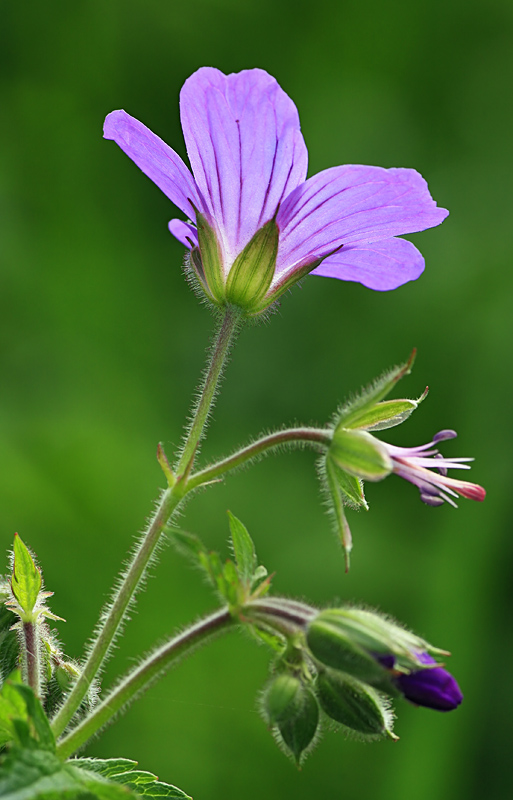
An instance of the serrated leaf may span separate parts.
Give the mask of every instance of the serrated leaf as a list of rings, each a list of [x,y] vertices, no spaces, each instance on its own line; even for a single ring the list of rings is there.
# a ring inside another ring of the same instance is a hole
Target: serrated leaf
[[[25,614],[30,615],[37,601],[41,587],[42,580],[40,571],[36,566],[30,553],[18,534],[15,534],[14,545],[14,565],[11,585],[13,593],[19,605]]]
[[[111,759],[102,759],[80,758],[67,762],[86,770],[98,773],[104,777],[133,789],[138,796],[153,797],[181,798],[186,800],[190,800],[189,796],[175,786],[159,781],[155,775],[149,772],[136,769],[137,762],[125,758]]]
[[[240,579],[248,584],[252,582],[257,565],[257,560],[255,548],[253,541],[246,528],[241,521],[228,511],[229,522],[232,542],[237,566]]]
[[[416,351],[414,350],[406,363],[396,367],[386,372],[371,385],[362,391],[360,395],[347,402],[340,410],[337,415],[337,428],[341,427],[346,428],[356,428],[360,427],[359,422],[361,418],[388,395],[397,382],[410,373],[415,359]]]

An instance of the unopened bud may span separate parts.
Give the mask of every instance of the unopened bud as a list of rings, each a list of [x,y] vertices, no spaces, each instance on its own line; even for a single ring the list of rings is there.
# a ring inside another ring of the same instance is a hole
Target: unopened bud
[[[262,700],[262,708],[265,715],[271,725],[282,723],[295,716],[302,704],[302,685],[299,679],[289,674],[283,673],[273,678],[265,690]]]
[[[362,647],[337,624],[337,620],[331,620],[330,612],[326,611],[321,613],[309,624],[306,634],[307,645],[315,658],[325,665],[349,674],[366,681],[373,682],[382,680],[385,673],[384,669],[373,656]]]
[[[317,683],[319,703],[329,717],[348,728],[366,737],[376,738],[387,735],[394,739],[398,738],[392,733],[392,716],[386,699],[369,686],[350,676],[330,671],[324,671],[319,674]]]

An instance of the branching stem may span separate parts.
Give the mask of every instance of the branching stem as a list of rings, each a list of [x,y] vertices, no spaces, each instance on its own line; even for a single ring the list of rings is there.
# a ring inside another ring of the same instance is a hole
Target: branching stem
[[[98,673],[119,630],[131,602],[142,580],[163,531],[186,492],[188,471],[192,465],[197,446],[203,434],[232,341],[240,323],[240,315],[238,310],[227,308],[212,347],[209,362],[189,431],[178,466],[176,483],[165,491],[155,514],[125,573],[110,605],[102,614],[97,633],[80,676],[52,722],[52,729],[56,738],[63,733],[87,693],[92,682]]]
[[[327,429],[304,427],[299,427],[281,430],[263,437],[237,451],[230,456],[192,475],[187,483],[187,491],[191,490],[218,478],[222,475],[272,451],[281,447],[299,447],[307,445],[317,448],[321,446],[328,447],[332,438],[331,431]]]
[[[234,626],[237,622],[227,609],[221,609],[190,627],[167,642],[149,656],[113,690],[93,711],[90,715],[58,743],[57,754],[62,758],[67,758],[86,743],[93,735],[110,721],[125,706],[147,688],[168,669],[193,650],[217,634]]]

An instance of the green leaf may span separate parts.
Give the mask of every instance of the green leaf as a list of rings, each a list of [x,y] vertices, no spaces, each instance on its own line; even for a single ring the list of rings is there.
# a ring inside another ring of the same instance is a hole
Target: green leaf
[[[12,675],[10,679],[5,682],[0,693],[0,746],[16,739],[16,729],[14,725],[14,720],[21,720],[28,723],[29,717],[25,702],[23,698],[16,690],[15,683],[21,681],[21,677],[19,671]]]
[[[254,544],[246,528],[241,521],[228,511],[229,522],[234,554],[240,579],[242,581],[249,585],[253,582],[257,565],[257,558]]]
[[[188,796],[178,788],[160,781],[153,774],[135,769],[138,763],[127,759],[98,760],[92,759],[73,759],[63,764],[54,754],[47,751],[17,748],[13,748],[6,756],[0,766],[0,796],[5,800],[85,800],[85,798],[97,798],[101,800],[127,800],[138,798],[166,797],[189,800]]]
[[[392,462],[383,444],[365,431],[337,429],[329,449],[328,458],[340,469],[360,479],[375,481],[380,480],[389,475],[392,469]]]
[[[28,748],[55,751],[55,740],[50,727],[48,719],[39,700],[30,687],[21,682],[21,675],[18,669],[4,684],[0,693],[0,745],[13,742]]]
[[[14,565],[11,583],[13,593],[17,601],[23,612],[29,617],[38,599],[42,581],[40,571],[36,566],[30,553],[18,534],[15,534],[14,545]]]
[[[138,763],[129,759],[120,758],[116,759],[102,759],[80,758],[67,763],[78,766],[82,769],[95,772],[120,784],[131,788],[139,797],[157,797],[180,798],[190,800],[189,796],[175,786],[159,781],[155,775],[149,772],[135,769]]]
[[[362,391],[360,395],[347,402],[336,414],[336,428],[361,428],[360,422],[376,405],[388,395],[398,381],[406,375],[410,373],[415,359],[416,351],[414,350],[407,362],[386,372],[371,385]]]

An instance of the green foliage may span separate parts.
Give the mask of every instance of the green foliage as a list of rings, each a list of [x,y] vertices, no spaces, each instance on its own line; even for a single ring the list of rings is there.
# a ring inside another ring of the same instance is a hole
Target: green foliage
[[[30,552],[21,539],[18,534],[15,534],[14,543],[14,558],[13,571],[11,585],[13,594],[23,615],[23,618],[31,619],[33,610],[38,600],[42,584],[41,571],[35,564]]]
[[[254,544],[246,528],[241,521],[228,510],[229,523],[233,548],[239,576],[241,580],[251,585],[254,577],[257,566],[257,558]]]
[[[4,800],[72,800],[76,798],[93,797],[102,800],[128,800],[132,798],[147,797],[188,798],[185,793],[173,786],[161,782],[151,773],[136,769],[137,763],[127,759],[100,760],[90,759],[77,759],[64,763],[55,754],[55,740],[47,717],[39,700],[28,685],[22,684],[19,671],[6,681],[0,694],[0,744],[10,744],[0,763],[0,797]]]
[[[168,530],[179,550],[204,572],[210,584],[233,611],[244,605],[250,598],[261,597],[270,589],[270,579],[265,580],[268,571],[258,563],[254,544],[247,530],[241,521],[228,511],[231,537],[231,543],[235,558],[235,562],[229,559],[223,562],[218,552],[208,550],[198,536],[178,528],[173,527]]]
[[[39,700],[28,686],[22,683],[20,671],[16,671],[5,682],[0,693],[0,745],[13,742],[18,746],[53,751],[55,750],[55,742],[45,713]]]
[[[181,798],[185,800],[190,800],[189,796],[175,786],[159,781],[155,775],[149,772],[136,769],[137,762],[126,758],[100,759],[79,758],[73,760],[68,763],[85,771],[92,772],[129,789],[137,797],[150,797]]]
[[[63,763],[50,751],[25,748],[13,748],[7,755],[0,766],[0,795],[3,800],[76,800],[87,798],[97,798],[101,800],[129,800],[139,798],[181,798],[185,800],[188,796],[176,787],[159,781],[153,774],[135,769],[138,763],[127,759],[115,759],[104,761],[92,759],[76,759]]]

